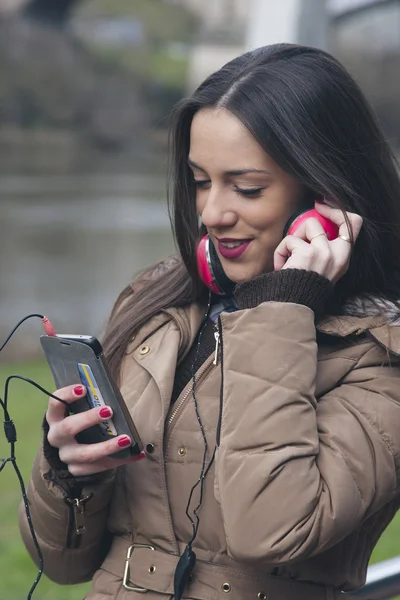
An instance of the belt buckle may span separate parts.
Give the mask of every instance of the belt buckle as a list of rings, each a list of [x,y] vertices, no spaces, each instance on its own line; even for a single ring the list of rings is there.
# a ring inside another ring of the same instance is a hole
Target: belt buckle
[[[130,559],[135,548],[146,548],[154,551],[154,547],[150,545],[140,544],[136,544],[134,543],[128,548],[125,560],[125,563],[122,586],[128,591],[134,591],[140,593],[144,593],[148,592],[148,589],[141,587],[133,586],[129,586],[129,581],[130,577],[129,568]]]

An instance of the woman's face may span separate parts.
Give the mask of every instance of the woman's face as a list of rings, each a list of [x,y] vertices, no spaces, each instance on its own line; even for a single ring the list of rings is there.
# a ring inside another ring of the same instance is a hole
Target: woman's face
[[[191,128],[190,150],[188,159],[196,184],[196,206],[210,237],[214,244],[226,275],[234,282],[249,280],[263,273],[273,270],[273,254],[281,239],[284,226],[289,218],[300,206],[304,193],[303,186],[279,167],[263,149],[240,121],[226,109],[210,109],[201,109],[194,117]]]

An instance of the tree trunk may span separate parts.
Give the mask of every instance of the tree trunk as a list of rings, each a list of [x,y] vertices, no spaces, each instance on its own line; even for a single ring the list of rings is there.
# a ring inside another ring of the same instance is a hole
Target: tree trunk
[[[64,27],[69,17],[71,11],[80,0],[29,0],[29,1],[25,8],[23,9],[22,14],[27,18],[46,25],[60,28]]]

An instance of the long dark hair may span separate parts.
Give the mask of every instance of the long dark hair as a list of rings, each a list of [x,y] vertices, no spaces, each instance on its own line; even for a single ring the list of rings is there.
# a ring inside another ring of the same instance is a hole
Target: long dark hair
[[[376,296],[392,300],[400,299],[400,182],[394,157],[367,102],[357,84],[336,59],[320,49],[288,44],[279,44],[264,47],[236,58],[206,79],[190,97],[182,100],[174,111],[171,132],[171,190],[169,205],[172,228],[179,252],[177,257],[146,271],[122,293],[113,311],[104,342],[113,370],[117,371],[126,347],[136,330],[153,315],[167,307],[185,305],[199,298],[203,291],[196,268],[196,249],[200,234],[196,210],[193,178],[187,163],[189,150],[191,122],[195,113],[204,107],[224,107],[240,119],[257,141],[278,164],[316,195],[323,195],[335,202],[342,209],[360,214],[364,220],[363,228],[354,247],[348,272],[335,286],[332,308],[338,312],[345,301],[354,296]]]

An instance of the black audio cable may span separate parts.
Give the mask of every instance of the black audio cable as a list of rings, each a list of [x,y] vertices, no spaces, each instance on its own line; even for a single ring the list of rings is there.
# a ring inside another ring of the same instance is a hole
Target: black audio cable
[[[68,404],[60,398],[49,392],[39,384],[28,378],[18,375],[11,375],[6,378],[4,392],[4,399],[0,399],[0,407],[2,408],[4,416],[4,430],[7,441],[10,445],[10,455],[5,458],[0,458],[0,472],[3,470],[7,463],[11,463],[18,479],[24,504],[28,524],[38,557],[39,567],[38,573],[27,595],[27,600],[31,600],[33,594],[38,584],[43,573],[44,564],[43,561],[43,555],[38,542],[31,518],[29,503],[26,492],[26,488],[19,468],[17,464],[15,452],[15,447],[17,440],[17,434],[15,425],[10,415],[8,408],[8,398],[10,385],[11,381],[18,379],[26,382],[32,385],[48,396],[53,398],[64,404],[68,409]],[[4,349],[7,344],[18,328],[26,321],[31,318],[41,318],[46,334],[53,336],[55,335],[55,330],[52,324],[45,316],[36,313],[28,315],[19,321],[10,333],[4,342],[0,347],[0,352]]]

